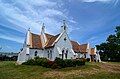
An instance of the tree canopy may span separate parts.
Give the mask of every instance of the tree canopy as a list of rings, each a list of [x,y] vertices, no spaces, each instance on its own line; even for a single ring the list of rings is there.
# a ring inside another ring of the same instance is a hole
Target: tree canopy
[[[97,49],[97,51],[98,49],[101,56],[101,59],[104,61],[120,61],[120,26],[117,26],[115,30],[115,34],[112,34],[107,37],[106,42],[99,44],[101,45],[96,45]]]

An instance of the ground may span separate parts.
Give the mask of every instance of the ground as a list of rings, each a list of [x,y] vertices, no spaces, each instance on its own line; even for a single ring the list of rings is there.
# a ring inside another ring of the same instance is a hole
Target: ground
[[[72,67],[60,69],[56,69],[44,68],[40,66],[35,66],[19,65],[15,65],[15,62],[7,61],[0,61],[0,79],[88,79],[86,78],[91,79],[120,79],[120,62],[115,63],[111,62],[97,63],[86,63],[86,65],[85,66],[77,67]]]

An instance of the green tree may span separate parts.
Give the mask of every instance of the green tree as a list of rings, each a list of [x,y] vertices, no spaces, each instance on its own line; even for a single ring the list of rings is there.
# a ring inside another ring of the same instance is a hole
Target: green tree
[[[98,49],[101,55],[101,59],[107,61],[109,60],[114,61],[120,61],[120,26],[117,26],[115,32],[115,34],[113,35],[109,35],[107,39],[106,38],[106,42],[99,45],[96,45],[97,49],[97,51]]]

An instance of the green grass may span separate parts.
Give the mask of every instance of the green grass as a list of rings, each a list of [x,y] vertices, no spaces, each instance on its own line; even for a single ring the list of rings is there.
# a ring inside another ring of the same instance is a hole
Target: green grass
[[[15,62],[11,61],[0,61],[0,79],[62,79],[60,78],[65,79],[88,79],[86,78],[91,79],[120,79],[120,65],[119,61],[117,64],[117,62],[115,63],[111,62],[103,63],[86,63],[86,65],[85,66],[75,67],[71,67],[60,69],[55,69],[45,68],[40,66],[36,66],[20,65],[15,65]]]

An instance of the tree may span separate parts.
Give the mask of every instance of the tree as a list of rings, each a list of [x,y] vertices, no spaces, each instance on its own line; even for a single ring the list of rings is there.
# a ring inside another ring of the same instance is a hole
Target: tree
[[[109,37],[107,38],[105,43],[101,43],[100,45],[96,45],[97,49],[97,51],[98,49],[101,56],[101,59],[106,61],[110,60],[111,61],[120,61],[120,26],[117,26],[115,32],[115,34],[107,36]]]

